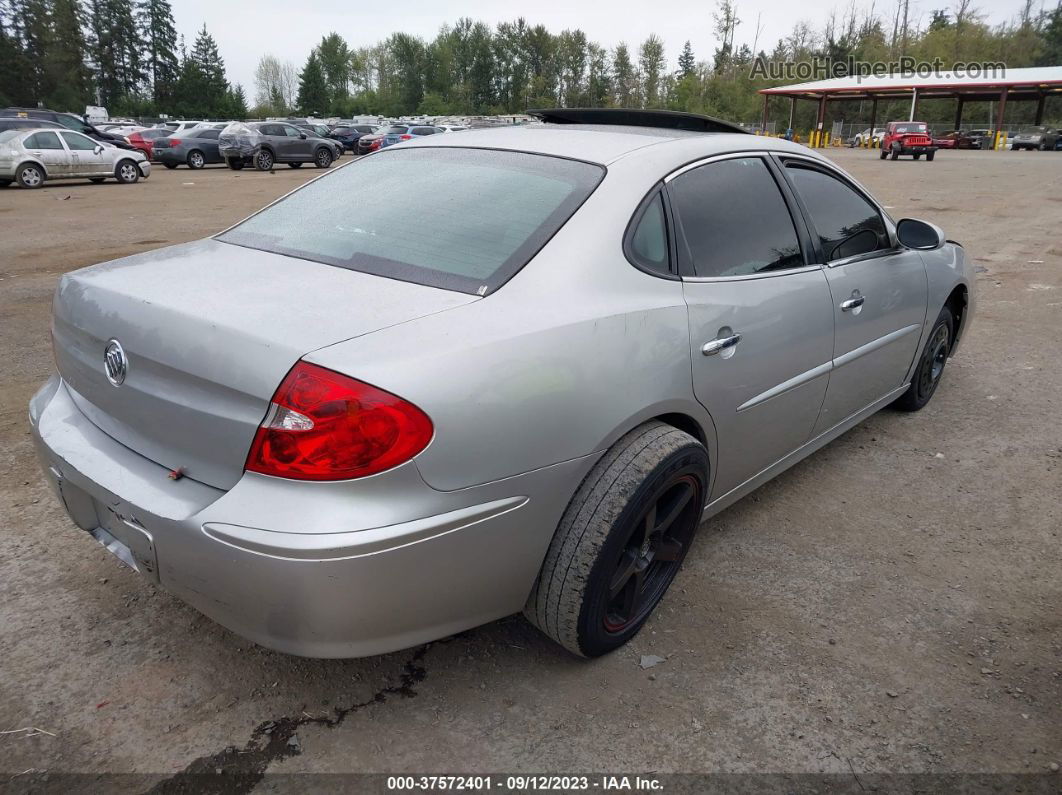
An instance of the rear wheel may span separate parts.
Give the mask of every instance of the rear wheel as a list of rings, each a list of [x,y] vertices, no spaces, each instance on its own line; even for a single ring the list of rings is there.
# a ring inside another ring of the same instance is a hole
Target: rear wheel
[[[38,165],[31,163],[27,163],[20,166],[16,174],[16,178],[19,185],[25,188],[38,188],[42,186],[45,180],[45,175],[43,169]]]
[[[936,319],[916,368],[909,389],[892,404],[902,411],[917,411],[924,407],[932,397],[942,377],[952,345],[954,332],[953,323],[953,315],[948,307],[944,307]]]
[[[137,182],[140,176],[139,169],[133,161],[129,160],[121,160],[116,167],[115,175],[119,182],[126,184],[133,184]]]
[[[272,169],[274,164],[274,158],[272,154],[269,150],[262,149],[257,152],[254,159],[254,164],[257,170],[262,171],[268,171]]]
[[[192,150],[187,157],[187,165],[193,169],[202,169],[205,165],[205,157],[203,153],[197,150]]]
[[[637,634],[667,590],[689,548],[701,517],[706,493],[708,458],[705,448],[693,437],[669,425],[654,421],[643,424],[620,439],[593,468],[575,494],[561,520],[524,611],[528,619],[547,635],[579,656],[595,657],[616,649]]]
[[[316,167],[324,169],[329,168],[333,161],[334,160],[333,153],[329,148],[321,147],[315,152],[314,162]]]

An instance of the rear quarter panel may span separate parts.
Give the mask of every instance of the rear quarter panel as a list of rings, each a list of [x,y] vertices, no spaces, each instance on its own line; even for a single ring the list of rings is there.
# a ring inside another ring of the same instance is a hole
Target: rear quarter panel
[[[653,277],[631,266],[622,252],[623,231],[642,197],[660,175],[643,169],[608,175],[594,194],[528,265],[496,292],[469,305],[322,349],[306,358],[401,395],[426,410],[435,425],[435,439],[416,460],[424,479],[436,489],[453,490],[525,472],[600,451],[643,420],[665,413],[684,413],[697,421],[714,456],[714,430],[710,418],[693,396],[687,314],[680,281]]]

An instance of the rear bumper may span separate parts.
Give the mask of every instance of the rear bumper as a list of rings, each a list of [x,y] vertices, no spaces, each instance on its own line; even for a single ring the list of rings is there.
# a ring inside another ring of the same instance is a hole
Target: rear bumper
[[[76,525],[128,555],[128,563],[222,625],[262,645],[291,654],[316,657],[354,657],[388,652],[445,636],[520,611],[532,586],[562,510],[596,456],[590,456],[481,486],[443,493],[427,487],[413,462],[377,476],[339,483],[303,483],[249,474],[227,493],[186,478],[170,480],[165,469],[112,440],[80,413],[63,382],[56,375],[35,395],[30,406],[30,422],[44,473]]]

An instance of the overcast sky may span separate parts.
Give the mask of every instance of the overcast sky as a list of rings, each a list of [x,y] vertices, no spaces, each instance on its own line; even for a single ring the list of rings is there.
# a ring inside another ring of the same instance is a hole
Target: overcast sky
[[[252,4],[234,4],[213,0],[171,0],[179,33],[185,36],[189,49],[203,23],[218,42],[231,82],[243,83],[250,102],[254,101],[254,70],[260,56],[269,52],[301,68],[309,52],[324,35],[335,30],[353,47],[371,45],[399,30],[430,40],[444,23],[466,16],[492,24],[524,16],[530,24],[544,24],[553,34],[567,28],[581,28],[590,39],[610,48],[622,41],[635,46],[653,31],[664,40],[671,69],[684,42],[689,39],[698,60],[710,58],[717,43],[712,32],[714,0],[540,0],[530,3],[507,0],[469,0],[453,5],[435,0],[363,0],[354,3],[319,0],[257,0]],[[803,18],[819,29],[831,10],[847,7],[848,1],[738,0],[737,43],[753,44],[759,15],[761,27],[758,48],[769,50]],[[1020,1],[975,2],[992,24],[1015,15]],[[950,5],[951,0],[911,0],[912,16],[928,18],[932,9]],[[877,8],[892,10],[893,0],[877,0]]]

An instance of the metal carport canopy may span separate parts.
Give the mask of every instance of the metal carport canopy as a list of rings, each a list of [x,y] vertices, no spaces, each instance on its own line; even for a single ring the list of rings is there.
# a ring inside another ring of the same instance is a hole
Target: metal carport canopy
[[[963,95],[968,99],[975,99],[978,94],[995,99],[1004,88],[1015,99],[1020,92],[1035,97],[1044,92],[1062,91],[1062,66],[1001,69],[974,77],[962,72],[941,72],[930,75],[898,74],[879,76],[852,76],[760,89],[760,94],[811,99],[826,97],[831,99],[884,97],[893,94],[908,94],[917,91],[919,97],[943,96],[954,97]]]

